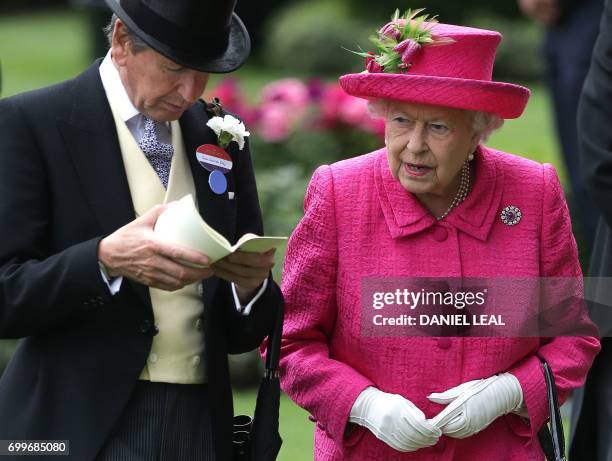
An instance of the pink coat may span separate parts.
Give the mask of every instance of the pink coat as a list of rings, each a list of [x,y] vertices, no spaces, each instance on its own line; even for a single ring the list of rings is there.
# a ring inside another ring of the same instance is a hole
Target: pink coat
[[[315,423],[315,460],[543,460],[536,434],[548,415],[545,383],[537,353],[546,358],[554,372],[561,401],[565,400],[572,389],[581,386],[600,344],[587,319],[584,325],[594,336],[558,337],[548,341],[535,338],[368,338],[360,334],[360,283],[363,276],[441,276],[446,277],[581,276],[577,250],[565,201],[554,167],[480,146],[476,159],[475,183],[466,200],[439,223],[390,174],[385,149],[316,169],[305,199],[305,215],[291,237],[285,261],[282,289],[287,302],[281,363],[281,387],[297,403],[310,412]],[[444,407],[429,401],[426,396],[474,379],[488,377],[501,372],[512,372],[521,383],[530,423],[513,414],[500,417],[480,433],[463,440],[443,436],[436,446],[411,453],[396,452],[360,426],[346,435],[348,415],[356,397],[369,385],[387,392],[400,394],[414,402],[430,419]],[[519,225],[507,226],[499,219],[502,208],[513,204],[523,212]]]

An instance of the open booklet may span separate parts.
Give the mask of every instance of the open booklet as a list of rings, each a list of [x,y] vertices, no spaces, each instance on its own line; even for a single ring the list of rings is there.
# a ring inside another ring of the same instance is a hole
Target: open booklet
[[[196,249],[207,255],[212,263],[238,250],[249,252],[264,252],[279,247],[286,241],[287,237],[260,236],[250,233],[243,235],[234,246],[222,235],[216,231],[202,219],[196,207],[191,194],[189,194],[167,208],[158,218],[154,230],[159,236],[166,240]]]

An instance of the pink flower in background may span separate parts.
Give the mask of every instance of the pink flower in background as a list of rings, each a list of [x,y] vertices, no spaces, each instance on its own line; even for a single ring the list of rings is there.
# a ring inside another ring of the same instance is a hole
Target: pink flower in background
[[[211,97],[218,97],[223,107],[229,111],[238,113],[240,109],[244,106],[244,101],[236,80],[233,78],[226,78],[213,89],[208,92]]]
[[[385,122],[381,119],[375,119],[368,117],[360,126],[360,128],[375,135],[382,141],[385,137]]]
[[[360,126],[365,118],[369,117],[367,107],[367,101],[363,99],[351,96],[344,92],[338,84],[329,84],[321,101],[320,109],[324,123],[327,128],[332,128],[338,124],[342,124],[354,126]]]
[[[259,116],[258,122],[260,127],[260,134],[266,141],[277,142],[283,140],[291,134],[294,128],[307,111],[310,101],[310,94],[308,86],[298,79],[289,78],[275,81],[267,85],[262,89]]]
[[[318,103],[324,94],[326,85],[323,81],[317,78],[313,78],[308,81],[307,85],[309,97],[311,103]]]
[[[373,119],[370,114],[367,105],[367,100],[347,95],[340,107],[339,114],[339,119],[345,124],[374,133],[380,136],[384,139],[384,122],[379,119]]]
[[[262,89],[261,96],[261,104],[284,104],[296,110],[304,110],[308,104],[309,100],[309,91],[307,86],[301,80],[288,78],[275,81],[267,85]]]
[[[241,118],[245,125],[249,126],[256,122],[257,114],[256,109],[252,108],[247,105],[240,89],[237,80],[234,78],[230,77],[224,79],[215,87],[212,90],[206,91],[208,98],[212,99],[214,97],[218,98],[223,108],[228,111],[237,115]]]
[[[338,84],[329,84],[320,102],[321,124],[324,129],[332,130],[341,126],[348,126],[374,133],[382,139],[384,139],[384,122],[381,120],[374,120],[370,115],[367,106],[367,100],[351,96],[344,92]]]
[[[320,105],[321,123],[325,129],[331,129],[340,122],[339,111],[344,99],[348,96],[341,88],[338,84],[334,84],[332,85],[328,85],[321,98]]]
[[[278,142],[284,140],[291,134],[295,121],[287,112],[286,108],[280,104],[263,105],[259,113],[257,128],[257,134],[263,139],[269,142]]]
[[[367,101],[364,99],[353,97],[348,95],[343,100],[338,113],[340,121],[348,125],[357,126],[362,126],[370,117],[367,107]]]
[[[332,131],[342,127],[349,127],[373,133],[384,138],[384,123],[379,120],[374,120],[369,116],[366,100],[354,97],[345,93],[337,83],[327,84],[315,78],[306,84],[297,79],[284,79],[271,82],[262,89],[259,103],[250,106],[245,102],[236,81],[230,78],[223,81],[213,90],[207,93],[212,97],[219,97],[224,108],[239,115],[252,132],[267,142],[283,142],[296,130],[306,131],[315,129]]]

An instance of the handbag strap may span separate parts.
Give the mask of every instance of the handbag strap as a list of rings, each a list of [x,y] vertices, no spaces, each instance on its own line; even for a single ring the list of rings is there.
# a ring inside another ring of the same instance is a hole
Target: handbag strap
[[[552,453],[546,453],[547,458],[551,458],[556,461],[565,461],[565,442],[562,421],[558,402],[557,389],[552,371],[548,363],[544,359],[540,357],[542,363],[547,392],[548,402],[550,417],[550,437],[552,438],[550,446],[545,448],[552,448]]]
[[[268,344],[266,354],[264,377],[269,379],[278,378],[278,370],[280,353],[280,349],[284,316],[284,301],[281,296],[281,302],[278,309],[273,329],[268,338]]]

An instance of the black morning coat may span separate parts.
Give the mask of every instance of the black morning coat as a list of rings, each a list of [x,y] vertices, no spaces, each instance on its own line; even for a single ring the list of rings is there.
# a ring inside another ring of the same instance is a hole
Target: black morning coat
[[[153,313],[147,287],[125,279],[118,294],[112,297],[102,279],[97,261],[97,247],[99,240],[136,218],[112,116],[99,76],[100,59],[77,78],[50,87],[0,100],[0,338],[22,338],[15,354],[0,380],[0,439],[70,440],[70,456],[62,459],[85,461],[94,459],[125,406],[147,359],[155,332]],[[236,312],[229,283],[212,276],[203,283],[205,353],[217,460],[231,460],[232,398],[226,354],[242,353],[256,348],[273,327],[275,313],[281,301],[280,289],[271,279],[263,296],[257,301],[248,317]],[[230,146],[234,168],[227,174],[228,189],[236,194],[231,201],[226,193],[216,196],[208,186],[209,173],[197,163],[195,152],[198,145],[217,142],[215,133],[205,125],[209,118],[204,103],[198,102],[179,119],[202,216],[231,242],[247,232],[262,234],[262,222],[248,146],[242,151]]]

